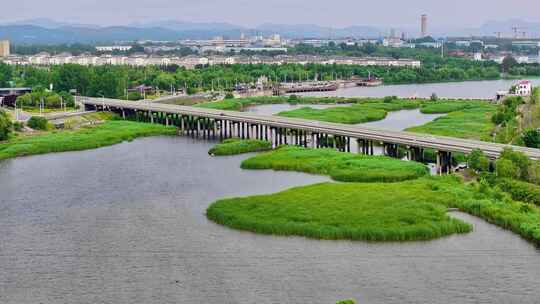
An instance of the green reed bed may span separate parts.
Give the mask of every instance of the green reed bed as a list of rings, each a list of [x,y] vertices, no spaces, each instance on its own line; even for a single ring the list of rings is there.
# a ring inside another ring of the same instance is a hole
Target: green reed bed
[[[419,106],[419,102],[403,101],[399,101],[386,103],[382,102],[370,102],[357,103],[347,107],[335,107],[324,109],[316,109],[305,107],[299,109],[278,113],[278,116],[294,118],[298,118],[336,123],[353,124],[358,124],[368,122],[381,120],[385,118],[390,111],[396,111],[406,109],[413,109]]]
[[[474,215],[503,228],[508,229],[540,245],[540,209],[531,204],[513,201],[500,190],[491,188],[482,184],[465,184],[457,178],[452,176],[426,177],[414,180],[395,183],[326,183],[290,189],[276,194],[219,200],[206,211],[209,219],[232,228],[266,234],[283,235],[294,235],[320,239],[342,239],[376,241],[408,241],[432,239],[455,233],[464,233],[472,230],[471,226],[446,214],[447,208],[457,208],[462,211]]]
[[[495,126],[491,120],[492,115],[496,112],[496,106],[490,104],[484,103],[471,107],[467,107],[457,111],[452,111],[447,115],[436,119],[426,124],[409,128],[405,130],[412,132],[455,137],[462,138],[490,141],[492,131]],[[429,111],[443,110],[435,105],[428,107]],[[447,109],[453,106],[443,106]]]
[[[429,187],[426,179],[393,184],[377,183],[360,184],[356,183],[325,183],[291,189],[277,194],[220,200],[212,205],[207,212],[207,216],[213,221],[233,228],[266,234],[283,235],[296,235],[319,239],[343,239],[373,241],[403,241],[428,240],[456,233],[465,233],[471,231],[472,227],[460,220],[449,217],[446,213],[448,204],[454,199],[450,196],[443,194]]]
[[[73,151],[92,149],[115,144],[125,141],[131,140],[138,137],[161,135],[175,135],[177,132],[176,128],[155,124],[150,124],[127,121],[107,121],[98,125],[87,127],[72,131],[57,131],[44,133],[33,135],[27,135],[16,137],[4,142],[0,142],[0,160],[4,159],[30,155],[50,153],[54,152]]]
[[[227,139],[211,148],[209,151],[209,154],[217,156],[221,156],[234,155],[252,152],[256,152],[267,151],[272,149],[272,145],[270,142],[261,140],[251,140],[231,139]]]
[[[327,175],[333,179],[338,181],[353,182],[393,182],[414,179],[428,174],[428,168],[422,164],[414,162],[407,162],[387,157],[379,156],[371,156],[341,152],[331,149],[312,149],[290,146],[284,146],[275,150],[257,155],[242,162],[241,167],[245,169],[269,169],[285,171],[296,171],[314,174]]]

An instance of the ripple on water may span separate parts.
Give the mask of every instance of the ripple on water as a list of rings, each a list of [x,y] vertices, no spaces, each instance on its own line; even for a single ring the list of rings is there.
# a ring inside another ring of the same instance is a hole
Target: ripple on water
[[[247,171],[239,169],[239,162],[247,156],[212,158],[206,154],[212,143],[177,137],[154,137],[90,151],[44,155],[0,162],[0,303],[332,303],[339,299],[354,298],[363,303],[537,303],[540,277],[540,252],[530,244],[514,235],[468,215],[456,214],[476,227],[473,233],[426,242],[380,244],[342,241],[320,241],[301,238],[264,236],[225,228],[208,221],[203,214],[213,200],[225,197],[276,192],[294,186],[326,181],[324,177],[289,172]]]

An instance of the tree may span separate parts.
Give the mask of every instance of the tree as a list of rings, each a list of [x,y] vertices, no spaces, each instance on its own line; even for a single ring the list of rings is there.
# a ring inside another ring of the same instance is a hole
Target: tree
[[[526,180],[528,175],[528,168],[530,164],[530,160],[524,153],[515,151],[510,148],[505,148],[500,156],[502,159],[510,161],[517,169],[517,178],[521,179]]]
[[[496,173],[497,177],[504,178],[508,178],[515,179],[519,178],[520,174],[519,168],[511,161],[507,159],[501,158],[496,161]]]
[[[0,141],[8,139],[8,137],[12,130],[12,124],[10,119],[8,115],[4,110],[0,110]]]
[[[473,169],[478,172],[484,172],[489,170],[490,161],[480,149],[474,149],[468,157],[468,161],[469,167]]]
[[[76,89],[80,93],[84,95],[87,93],[87,89],[90,81],[90,69],[86,67],[80,65],[72,64],[67,64],[56,67],[53,78],[54,89],[58,91],[64,91],[68,92],[73,89]],[[48,87],[48,83],[44,85]]]
[[[530,130],[526,130],[523,135],[522,137],[523,141],[527,147],[534,148],[540,148],[540,132],[537,130],[532,129]]]
[[[9,83],[12,79],[12,75],[13,71],[12,67],[2,62],[0,62],[0,87],[8,87],[10,86]]]
[[[503,60],[501,66],[502,72],[508,73],[510,70],[511,69],[519,65],[516,59],[510,55],[507,55]]]
[[[430,100],[433,101],[437,101],[438,99],[438,97],[436,93],[432,93],[430,97]]]

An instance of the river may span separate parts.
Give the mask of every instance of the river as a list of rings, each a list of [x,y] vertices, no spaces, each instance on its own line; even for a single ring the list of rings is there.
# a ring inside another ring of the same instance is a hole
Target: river
[[[475,226],[474,232],[427,242],[397,243],[376,243],[312,240],[296,237],[275,237],[233,230],[208,221],[203,213],[210,203],[224,197],[271,193],[294,186],[326,181],[324,177],[287,172],[241,170],[238,163],[247,156],[215,158],[206,153],[213,143],[181,137],[152,137],[94,150],[27,157],[0,162],[0,303],[116,303],[333,303],[338,299],[355,298],[361,303],[379,304],[398,303],[538,303],[540,274],[540,250],[517,236],[471,216],[455,214]]]
[[[443,83],[421,84],[391,85],[387,85],[375,87],[356,87],[342,88],[332,92],[318,92],[302,93],[298,95],[307,96],[328,96],[351,97],[374,97],[397,96],[405,98],[413,97],[424,98],[428,98],[434,93],[443,98],[467,98],[490,99],[494,98],[497,91],[507,90],[513,85],[517,83],[517,80],[490,80],[486,81],[474,81]],[[530,79],[534,85],[540,85],[540,78]]]

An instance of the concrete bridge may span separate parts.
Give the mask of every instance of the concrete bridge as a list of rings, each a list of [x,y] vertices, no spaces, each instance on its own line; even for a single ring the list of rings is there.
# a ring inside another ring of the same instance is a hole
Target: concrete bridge
[[[476,149],[481,149],[489,158],[496,159],[506,146],[524,153],[533,160],[540,159],[540,149],[535,149],[480,141],[396,131],[391,131],[365,127],[264,115],[242,112],[217,110],[194,107],[99,98],[83,98],[81,101],[86,110],[112,111],[127,119],[177,126],[182,134],[186,134],[194,137],[213,138],[228,138],[232,137],[262,139],[271,141],[274,145],[289,144],[307,146],[315,148],[330,147],[345,151],[351,152],[351,142],[357,144],[358,152],[372,155],[374,151],[374,145],[381,144],[385,155],[397,158],[400,154],[398,148],[405,148],[408,159],[416,161],[424,161],[424,149],[432,149],[437,151],[437,166],[439,173],[448,173],[451,169],[452,153],[458,152],[467,154]]]

